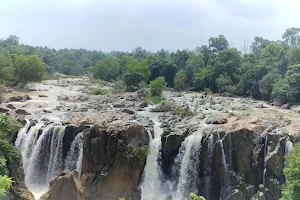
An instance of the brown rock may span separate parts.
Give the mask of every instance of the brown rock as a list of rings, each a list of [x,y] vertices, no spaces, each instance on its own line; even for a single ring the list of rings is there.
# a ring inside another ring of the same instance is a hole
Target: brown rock
[[[21,115],[32,115],[26,111],[22,109],[18,109],[14,111],[16,112],[14,113]]]
[[[8,109],[2,108],[0,106],[0,113],[8,113],[10,111]]]
[[[66,172],[62,172],[60,175],[50,182],[50,188],[47,193],[43,195],[40,199],[41,200],[83,200],[83,187],[82,187],[80,182],[76,176],[73,171],[68,171]]]
[[[6,107],[10,109],[16,109],[12,104],[8,104]]]

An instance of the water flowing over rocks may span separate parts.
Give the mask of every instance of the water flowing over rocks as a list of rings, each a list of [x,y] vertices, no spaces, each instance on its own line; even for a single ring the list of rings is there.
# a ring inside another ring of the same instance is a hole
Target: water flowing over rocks
[[[83,92],[90,86],[88,80],[79,78],[44,82],[32,87],[33,91],[28,94],[31,99],[24,102],[9,102],[17,109],[23,109],[32,115],[24,116],[15,112],[13,108],[9,108],[8,114],[19,116],[26,123],[14,140],[16,145],[22,152],[26,184],[36,197],[44,200],[61,199],[84,199],[88,200],[101,199],[106,200],[122,198],[129,200],[184,200],[192,192],[203,196],[208,200],[231,199],[244,200],[253,198],[271,200],[281,198],[281,186],[286,180],[283,173],[285,165],[284,156],[292,149],[293,143],[299,141],[299,125],[297,112],[292,109],[288,110],[279,108],[246,98],[238,98],[211,96],[199,93],[182,93],[164,92],[165,101],[156,106],[143,100],[146,90],[128,93],[86,96]]]

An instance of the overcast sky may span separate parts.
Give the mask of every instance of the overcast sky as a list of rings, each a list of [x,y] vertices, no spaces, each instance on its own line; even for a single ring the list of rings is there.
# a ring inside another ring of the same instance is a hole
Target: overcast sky
[[[82,48],[107,51],[116,50],[123,50],[130,51],[138,46],[154,51],[164,48],[168,50],[185,49],[192,49],[207,43],[209,37],[224,34],[231,46],[241,49],[245,37],[250,46],[254,36],[261,36],[273,40],[281,39],[281,36],[286,29],[292,27],[300,27],[300,1],[296,0],[0,0],[0,38],[5,38],[11,34],[19,36],[22,43],[37,46],[48,46],[54,48]]]

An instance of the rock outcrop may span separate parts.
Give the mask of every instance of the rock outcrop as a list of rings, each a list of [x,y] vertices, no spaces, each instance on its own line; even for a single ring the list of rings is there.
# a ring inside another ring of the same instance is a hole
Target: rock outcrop
[[[140,182],[146,158],[147,148],[149,141],[148,132],[142,125],[134,124],[128,124],[117,127],[105,128],[97,126],[92,127],[90,131],[84,134],[84,139],[82,173],[81,180],[82,184],[85,189],[84,198],[88,200],[99,199],[115,199],[122,198],[134,200],[139,200],[138,186]]]
[[[62,172],[60,175],[50,182],[50,187],[49,191],[40,198],[40,200],[83,200],[83,187],[82,187],[80,182],[77,177],[74,173],[73,171],[68,171],[66,172]]]

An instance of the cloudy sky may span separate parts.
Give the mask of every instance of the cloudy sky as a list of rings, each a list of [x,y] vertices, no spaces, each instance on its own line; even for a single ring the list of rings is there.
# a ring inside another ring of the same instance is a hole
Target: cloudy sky
[[[22,43],[37,46],[48,46],[54,48],[82,48],[107,51],[116,50],[123,50],[130,51],[138,46],[154,51],[163,48],[168,50],[185,49],[192,49],[207,43],[209,37],[223,34],[228,39],[231,46],[241,49],[245,37],[250,46],[254,36],[260,36],[274,40],[280,39],[283,32],[289,27],[300,27],[300,15],[298,11],[300,4],[299,0],[25,0],[0,0],[0,38],[5,38],[11,34],[19,36]]]

